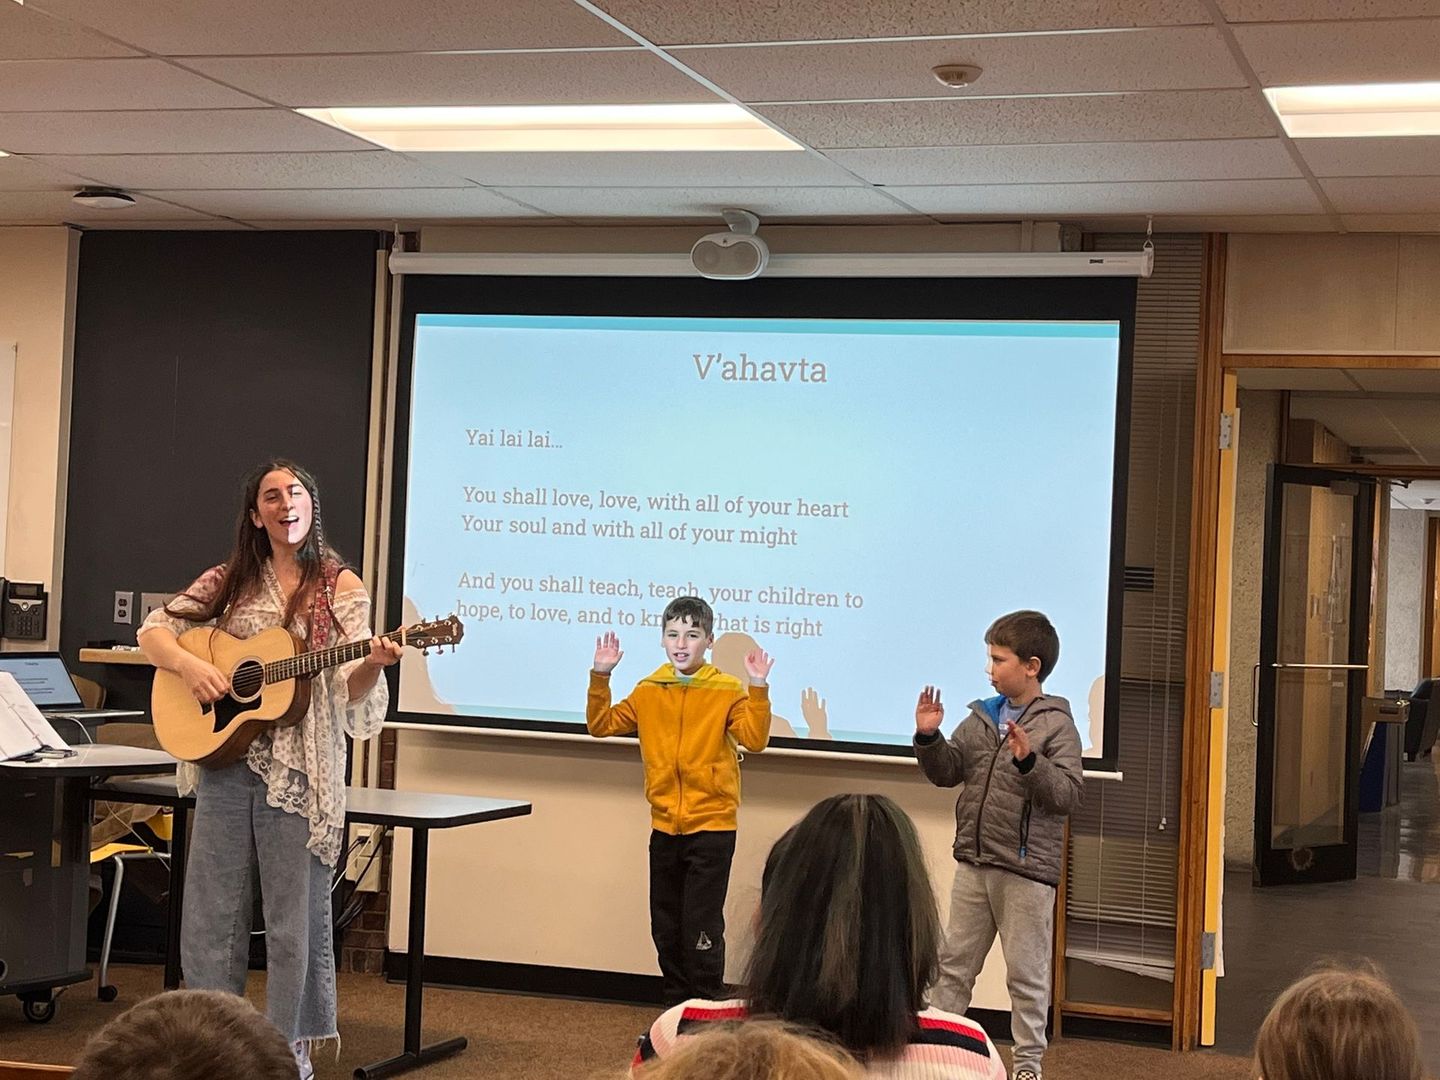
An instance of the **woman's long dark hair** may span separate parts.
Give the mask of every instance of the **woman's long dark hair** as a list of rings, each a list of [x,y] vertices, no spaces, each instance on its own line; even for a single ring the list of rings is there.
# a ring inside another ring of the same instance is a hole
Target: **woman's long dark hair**
[[[325,567],[330,561],[344,568],[345,562],[326,540],[322,525],[320,492],[313,475],[293,461],[275,458],[255,466],[243,481],[241,503],[236,523],[234,545],[224,564],[225,570],[219,590],[211,600],[205,601],[188,593],[182,593],[166,607],[167,614],[199,621],[219,620],[222,626],[234,604],[253,596],[262,588],[264,564],[273,551],[267,529],[255,524],[250,515],[257,509],[260,486],[267,474],[277,470],[290,472],[311,496],[313,510],[311,529],[295,554],[301,570],[300,582],[287,603],[282,624],[288,626],[303,604],[309,603],[312,620],[317,605],[323,602],[333,615],[333,599],[325,585]],[[180,600],[189,601],[184,606],[171,610]]]
[[[820,802],[773,846],[764,868],[759,929],[746,978],[746,995],[752,1015],[768,1015],[825,1030],[861,1059],[894,1056],[903,1050],[938,972],[939,916],[914,824],[893,800],[879,795],[838,795]]]

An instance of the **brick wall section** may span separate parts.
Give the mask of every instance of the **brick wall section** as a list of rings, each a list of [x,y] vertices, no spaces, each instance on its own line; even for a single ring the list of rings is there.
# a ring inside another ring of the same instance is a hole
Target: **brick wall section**
[[[389,910],[389,889],[391,858],[391,837],[387,834],[378,861],[380,869],[380,891],[368,895],[366,907],[346,931],[342,940],[339,961],[339,971],[366,974],[381,974],[384,968]],[[386,729],[380,735],[379,787],[393,790],[396,753],[396,732]]]

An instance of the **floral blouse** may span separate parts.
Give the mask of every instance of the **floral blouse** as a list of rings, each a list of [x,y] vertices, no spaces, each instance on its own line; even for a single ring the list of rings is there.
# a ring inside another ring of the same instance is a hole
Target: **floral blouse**
[[[373,737],[381,728],[388,707],[388,685],[383,676],[360,701],[349,701],[348,677],[363,659],[323,670],[315,676],[309,709],[299,724],[267,730],[252,742],[245,757],[249,768],[265,782],[269,805],[306,817],[310,825],[307,848],[329,866],[337,865],[342,847],[345,806],[345,734],[361,740]],[[232,607],[222,629],[241,640],[281,624],[287,600],[269,559],[264,564],[262,589]],[[370,600],[364,589],[350,589],[334,595],[335,626],[327,646],[370,638]],[[178,635],[199,626],[217,624],[174,617],[157,607],[145,620],[140,634],[163,626]],[[225,574],[223,565],[208,570],[185,591],[203,604],[216,595]],[[193,794],[198,784],[201,766],[182,763],[176,776],[181,794]],[[308,641],[307,612],[298,612],[287,629]],[[199,607],[183,595],[170,605],[179,610]]]

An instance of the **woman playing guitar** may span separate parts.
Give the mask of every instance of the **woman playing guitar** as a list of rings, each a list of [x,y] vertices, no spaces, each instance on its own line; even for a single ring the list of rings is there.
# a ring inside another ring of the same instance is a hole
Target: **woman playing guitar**
[[[241,639],[273,627],[286,627],[314,650],[370,637],[370,651],[361,659],[315,674],[309,707],[299,724],[264,730],[237,762],[215,768],[181,765],[180,792],[197,794],[181,940],[182,960],[188,987],[243,993],[249,957],[253,882],[259,877],[266,930],[268,1016],[293,1044],[301,1079],[310,1075],[309,1044],[338,1037],[330,899],[331,873],[340,860],[345,809],[345,735],[365,739],[379,732],[388,704],[388,688],[379,671],[399,660],[401,645],[370,634],[370,600],[360,580],[325,541],[316,481],[300,466],[279,459],[257,467],[245,481],[233,550],[225,562],[207,571],[169,605],[150,613],[137,637],[144,654],[157,668],[178,674],[202,705],[218,701],[230,692],[226,674],[180,646],[177,635],[200,626],[216,626]]]

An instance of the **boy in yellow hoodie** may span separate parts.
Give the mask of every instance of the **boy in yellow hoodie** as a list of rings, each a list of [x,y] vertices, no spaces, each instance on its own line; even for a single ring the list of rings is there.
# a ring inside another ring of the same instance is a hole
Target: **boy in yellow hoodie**
[[[713,611],[699,597],[681,597],[669,602],[662,616],[662,643],[669,661],[637,684],[629,697],[611,706],[610,674],[623,656],[617,634],[609,631],[597,640],[586,709],[588,731],[596,737],[638,733],[653,826],[649,843],[651,924],[667,1007],[690,998],[725,999],[724,907],[735,844],[740,789],[738,744],[757,753],[767,746],[772,719],[766,680],[774,662],[761,648],[753,650],[744,658],[750,689],[704,660],[713,642]]]

